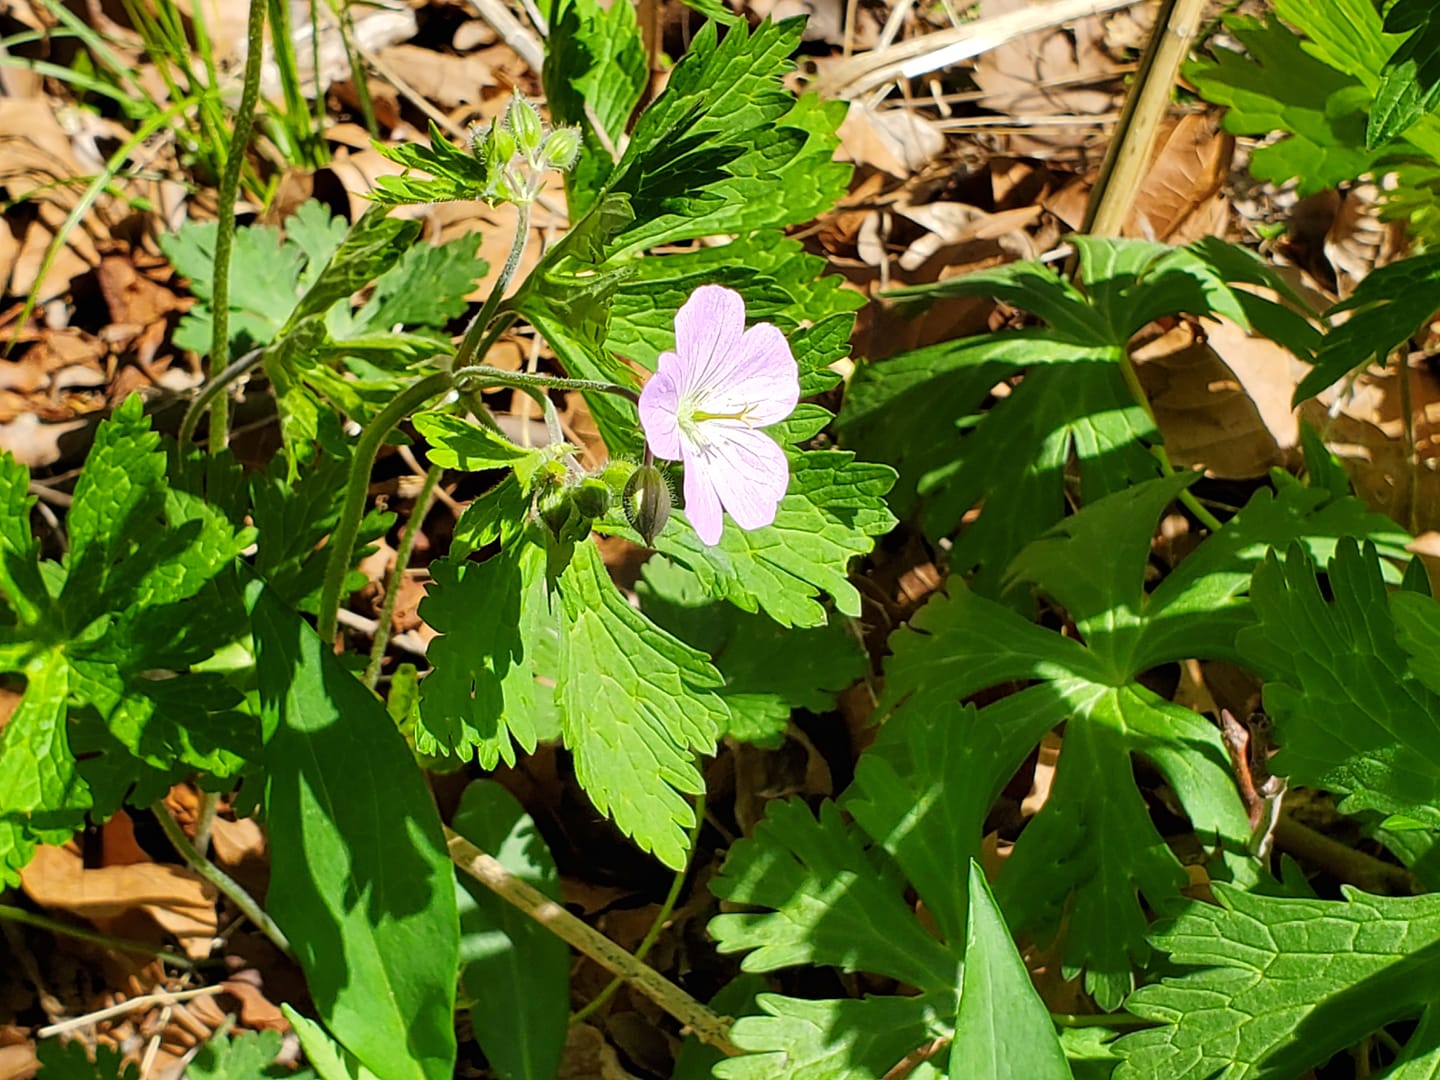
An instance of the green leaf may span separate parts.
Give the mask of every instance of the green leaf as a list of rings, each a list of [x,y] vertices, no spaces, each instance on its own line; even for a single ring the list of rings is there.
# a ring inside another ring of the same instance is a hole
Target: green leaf
[[[592,0],[564,0],[555,6],[546,43],[547,57],[542,73],[547,103],[555,123],[580,127],[584,137],[579,158],[565,178],[571,217],[578,220],[589,209],[614,170],[613,148],[624,144],[630,118],[650,77],[647,57],[633,6],[614,3],[607,8]]]
[[[1214,889],[1222,907],[1191,902],[1173,925],[1157,934],[1154,943],[1187,971],[1136,991],[1126,1003],[1131,1013],[1164,1026],[1123,1036],[1116,1045],[1125,1058],[1114,1080],[1148,1080],[1153,1077],[1196,1080],[1299,1076],[1397,1020],[1421,1017],[1419,1050],[1433,1049],[1436,953],[1440,946],[1440,902],[1435,897],[1387,898],[1369,896],[1343,885],[1344,902],[1249,895],[1219,884]]]
[[[619,828],[667,865],[679,870],[689,856],[687,831],[694,823],[694,809],[684,795],[703,792],[703,782],[694,760],[695,752],[712,752],[719,730],[728,722],[728,709],[715,692],[722,680],[705,656],[660,629],[632,607],[612,582],[593,542],[576,543],[573,557],[559,579],[561,605],[560,672],[555,692],[561,708],[564,741],[574,756],[577,779],[599,811],[611,816]]]
[[[1391,352],[1407,343],[1435,314],[1435,294],[1440,285],[1440,253],[1432,252],[1410,257],[1378,268],[1366,275],[1350,296],[1325,313],[1330,326],[1313,367],[1296,388],[1292,401],[1297,405],[1341,379],[1373,362],[1386,363]],[[1336,316],[1349,313],[1344,322],[1337,322]]]
[[[74,756],[67,739],[67,701],[70,690],[67,665],[59,653],[48,653],[34,659],[26,670],[26,691],[0,734],[0,842],[0,884],[19,885],[18,871],[29,862],[37,843],[65,840],[83,821],[92,801],[87,785],[77,775]]]
[[[712,891],[720,900],[770,909],[756,914],[721,914],[710,920],[709,931],[721,953],[749,950],[742,962],[742,971],[763,972],[801,964],[828,964],[847,972],[867,971],[933,992],[954,991],[958,957],[921,927],[904,897],[905,882],[893,865],[868,855],[859,831],[846,827],[835,804],[823,803],[818,821],[802,801],[773,801],[754,838],[733,845]]]
[[[897,293],[917,297],[992,295],[1039,314],[1051,327],[955,341],[857,367],[838,423],[843,437],[901,470],[896,504],[903,512],[919,502],[922,522],[933,537],[945,537],[983,505],[956,540],[950,555],[952,569],[981,569],[975,587],[991,593],[1006,562],[1065,513],[1067,472],[1078,468],[1080,497],[1089,502],[1161,472],[1150,450],[1159,440],[1151,418],[1127,385],[1123,365],[1129,338],[1146,323],[1171,314],[1221,315],[1264,332],[1309,357],[1317,336],[1294,307],[1260,298],[1248,286],[1266,286],[1294,303],[1293,292],[1252,255],[1212,239],[1180,248],[1137,241],[1078,238],[1084,291],[1037,263],[1012,264]],[[994,386],[1019,375],[1026,376],[987,410],[981,411]]]
[[[451,142],[432,120],[429,125],[429,147],[411,143],[392,147],[378,142],[374,146],[383,156],[404,166],[407,171],[403,176],[382,176],[376,179],[376,188],[367,196],[383,206],[424,204],[435,202],[481,200],[492,201],[493,175],[483,156]],[[408,172],[413,169],[430,174],[431,180],[414,178]]]
[[[611,241],[606,250],[612,256],[704,236],[782,227],[808,220],[834,203],[845,191],[851,167],[831,160],[837,141],[834,133],[845,113],[840,103],[822,103],[812,95],[798,101],[780,84],[802,33],[803,20],[793,19],[776,24],[764,23],[752,31],[742,23],[732,26],[720,41],[714,22],[704,25],[671,73],[665,90],[637,121],[632,136],[606,187],[606,192],[630,196],[634,222]]]
[[[461,925],[461,983],[470,1001],[470,1018],[489,1065],[505,1080],[552,1080],[559,1067],[568,1024],[570,952],[561,939],[466,874],[456,875]],[[561,898],[558,876],[552,856],[533,821],[511,794],[494,781],[477,780],[466,787],[451,825],[455,831],[500,862],[506,869],[558,904]]]
[[[1250,168],[1256,178],[1280,184],[1296,179],[1301,196],[1329,189],[1374,169],[1379,154],[1366,148],[1367,112],[1372,94],[1358,77],[1338,70],[1306,49],[1304,39],[1274,18],[1262,21],[1246,17],[1226,19],[1227,30],[1243,45],[1249,57],[1225,48],[1212,47],[1213,59],[1196,59],[1183,70],[1205,99],[1229,107],[1223,123],[1226,130],[1239,136],[1287,131],[1289,137],[1256,150]],[[1378,22],[1372,8],[1368,19]]]
[[[299,245],[284,244],[277,228],[255,225],[235,230],[230,269],[230,353],[232,357],[274,340],[299,300],[299,283],[305,256]],[[158,237],[161,248],[200,302],[182,317],[174,336],[175,346],[208,355],[211,339],[214,252],[217,228],[216,223],[187,223],[176,235]]]
[[[451,1078],[456,1054],[453,1018],[459,942],[454,880],[434,803],[403,739],[377,698],[344,669],[329,647],[257,578],[244,590],[257,648],[257,674],[266,733],[266,817],[272,844],[272,885],[266,907],[293,943],[316,1007],[329,1028],[368,1067],[385,1078]]]
[[[389,217],[387,208],[371,207],[353,224],[322,270],[315,277],[286,320],[282,333],[306,317],[323,314],[336,304],[350,298],[358,289],[395,265],[420,232],[420,222]]]
[[[969,875],[969,916],[960,1001],[950,1056],[950,1080],[1008,1080],[1021,1076],[1038,1080],[1070,1080],[1072,1073],[1059,1043],[1047,1009],[1039,997],[978,866],[972,860]]]
[[[422,684],[420,710],[415,735],[420,753],[456,755],[465,760],[474,751],[482,768],[491,769],[502,759],[511,766],[516,762],[516,743],[526,754],[534,751],[539,735],[538,719],[544,698],[554,693],[536,682],[537,676],[554,674],[537,666],[536,653],[543,635],[555,636],[556,619],[545,585],[545,554],[542,546],[520,540],[483,563],[440,559],[430,565],[434,580],[420,606],[419,614],[437,633],[427,652],[434,669]]]
[[[1243,663],[1251,653],[1233,639],[1246,614],[1243,581],[1269,539],[1307,533],[1315,500],[1277,514],[1267,498],[1215,535],[1148,597],[1143,586],[1152,524],[1188,478],[1177,476],[1091,503],[1016,560],[1012,573],[1064,605],[1082,641],[1041,628],[952,581],[950,597],[936,596],[892,639],[882,709],[891,724],[913,715],[952,715],[957,704],[991,687],[1017,682],[1031,684],[982,709],[956,733],[970,790],[945,816],[960,835],[940,840],[923,832],[911,843],[918,854],[937,844],[948,858],[976,853],[988,807],[1045,731],[1065,721],[1064,747],[1048,801],[1022,832],[995,888],[1011,928],[1022,931],[1056,926],[1062,911],[1068,912],[1065,971],[1086,970],[1087,986],[1104,1008],[1116,1007],[1131,983],[1130,960],[1145,958],[1146,921],[1136,892],[1156,911],[1175,905],[1185,880],[1183,869],[1163,841],[1135,784],[1132,755],[1144,757],[1161,773],[1204,843],[1244,852],[1249,834],[1217,732],[1210,722],[1159,697],[1136,680],[1141,673],[1169,662],[1217,652]],[[877,832],[906,827],[902,789],[868,798],[889,816],[865,826]],[[926,900],[946,926],[955,924],[953,902]],[[861,771],[856,786],[881,792],[887,787]],[[914,753],[941,760],[942,749],[927,741]],[[927,888],[930,895],[946,892],[943,875]],[[859,804],[854,811],[862,822],[878,813]],[[1326,544],[1323,513],[1314,544]]]
[[[732,1041],[748,1055],[716,1065],[716,1075],[751,1080],[778,1076],[790,1078],[871,1077],[887,1074],[900,1060],[944,1030],[954,1017],[959,954],[920,925],[905,894],[905,881],[883,851],[868,848],[861,830],[846,824],[835,804],[823,802],[818,820],[800,800],[773,801],[754,836],[735,843],[711,889],[719,899],[769,910],[718,915],[708,927],[722,953],[752,949],[741,963],[745,972],[763,972],[798,964],[829,964],[846,971],[879,972],[921,989],[918,997],[876,997],[845,1001],[813,1001],[762,994],[756,1002],[768,1016],[743,1016],[732,1029]]]
[[[120,1052],[102,1044],[94,1047],[95,1061],[91,1061],[84,1040],[77,1039],[66,1042],[53,1038],[38,1041],[36,1055],[42,1066],[46,1080],[137,1080],[140,1074],[135,1064],[124,1059]]]
[[[1408,591],[1388,596],[1376,552],[1345,540],[1337,548],[1326,570],[1330,601],[1322,594],[1311,555],[1293,549],[1283,562],[1273,555],[1256,572],[1251,592],[1259,623],[1241,635],[1239,645],[1265,680],[1264,700],[1280,750],[1270,762],[1271,770],[1296,782],[1329,789],[1346,796],[1339,808],[1346,813],[1366,809],[1412,817],[1432,827],[1440,826],[1440,684],[1425,661],[1436,644],[1435,600]]]
[[[298,1037],[304,1054],[321,1080],[378,1080],[377,1076],[358,1061],[354,1055],[334,1041],[321,1025],[299,1013],[289,1003],[282,1003],[281,1010]]]
[[[276,1030],[242,1032],[233,1039],[221,1031],[201,1045],[186,1071],[186,1076],[195,1080],[258,1080],[262,1078],[295,1077],[296,1072],[287,1066],[275,1064],[275,1059],[281,1050],[281,1036]]]
[[[731,605],[713,603],[694,574],[657,555],[646,562],[636,588],[644,612],[663,628],[710,656],[725,681],[720,693],[730,710],[729,728],[723,732],[745,742],[777,743],[796,708],[820,714],[834,708],[836,693],[858,681],[867,671],[866,657],[855,637],[836,619],[814,629],[786,631],[764,616],[744,614]]]
[[[329,207],[315,199],[310,199],[300,205],[284,223],[285,239],[303,252],[306,263],[300,278],[301,289],[309,289],[316,277],[330,262],[333,255],[345,239],[349,226],[344,216],[333,215]]]
[[[470,472],[511,467],[526,457],[534,456],[536,452],[516,445],[494,430],[444,412],[418,413],[413,419],[414,426],[430,445],[429,456],[432,462],[441,466]]]
[[[822,591],[829,594],[842,615],[860,615],[860,595],[848,578],[849,560],[872,550],[875,537],[888,532],[895,522],[883,499],[895,476],[887,466],[856,461],[848,450],[792,451],[790,485],[772,525],[746,532],[727,519],[720,543],[712,548],[702,544],[679,510],[673,513],[668,525],[655,542],[656,549],[696,574],[705,592],[751,613],[761,610],[781,626],[814,627],[826,623],[826,611],[817,598]],[[823,410],[803,407],[796,415],[810,434],[826,419]],[[617,513],[603,524],[604,530],[636,537]]]
[[[465,313],[468,307],[467,296],[488,270],[488,262],[478,257],[481,234],[471,233],[438,245],[421,243],[410,246],[396,264],[379,276],[370,299],[356,314],[354,332],[372,330],[384,334],[398,326],[417,327],[442,327]],[[355,332],[339,336],[353,338]]]
[[[766,1015],[740,1017],[732,1028],[731,1041],[747,1053],[742,1057],[725,1059],[714,1067],[714,1075],[721,1080],[869,1080],[886,1075],[918,1047],[925,1045],[949,1018],[943,1015],[947,1007],[953,1011],[953,998],[915,997],[868,997],[862,1000],[811,1001],[766,993],[758,996],[757,1003]]]
[[[37,557],[39,549],[31,531],[29,517],[35,498],[29,495],[29,471],[8,453],[0,455],[0,596],[22,624],[33,625],[49,607],[51,602],[38,571]]]

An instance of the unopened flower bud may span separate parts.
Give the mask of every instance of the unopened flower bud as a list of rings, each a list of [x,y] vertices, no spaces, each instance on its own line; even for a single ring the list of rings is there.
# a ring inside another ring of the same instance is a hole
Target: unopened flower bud
[[[516,138],[510,131],[500,125],[496,125],[491,128],[488,137],[488,151],[491,164],[495,167],[502,167],[509,163],[516,153]]]
[[[507,120],[509,128],[513,133],[520,152],[532,160],[540,149],[544,135],[542,122],[535,108],[517,94],[512,99],[507,111]]]
[[[627,518],[632,526],[640,535],[647,545],[651,545],[664,528],[669,518],[672,502],[670,489],[658,468],[652,465],[642,465],[634,471],[626,485],[622,497],[622,505]]]
[[[571,492],[572,503],[581,514],[590,519],[602,518],[609,511],[611,495],[609,488],[601,478],[589,477],[580,482]]]
[[[541,149],[541,166],[547,169],[568,170],[574,163],[581,145],[581,136],[577,128],[564,127],[556,129],[547,138]]]

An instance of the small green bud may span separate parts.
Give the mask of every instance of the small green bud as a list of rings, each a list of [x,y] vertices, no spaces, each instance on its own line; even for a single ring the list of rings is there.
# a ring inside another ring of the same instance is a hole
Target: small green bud
[[[550,134],[541,148],[541,167],[547,169],[568,170],[574,163],[581,145],[581,137],[578,129],[566,127],[557,129]]]
[[[664,528],[670,515],[672,500],[670,489],[659,469],[652,465],[645,465],[636,469],[626,484],[622,497],[622,504],[626,517],[648,546],[652,545],[655,538]]]
[[[513,133],[520,152],[532,161],[540,148],[544,137],[543,125],[539,115],[535,108],[517,94],[512,99],[507,112],[508,127]]]
[[[591,519],[601,518],[609,511],[611,496],[610,489],[601,478],[588,477],[570,491],[573,506],[585,517]]]
[[[490,161],[493,167],[502,167],[508,164],[515,155],[517,147],[516,137],[508,130],[497,125],[491,129],[488,139],[488,146]]]

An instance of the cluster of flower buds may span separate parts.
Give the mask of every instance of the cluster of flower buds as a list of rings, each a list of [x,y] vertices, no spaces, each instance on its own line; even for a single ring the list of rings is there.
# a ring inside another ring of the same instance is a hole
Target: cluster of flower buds
[[[535,503],[536,518],[560,541],[575,540],[589,534],[592,521],[604,518],[616,504],[647,545],[651,544],[668,522],[673,500],[669,482],[655,465],[636,465],[622,460],[613,460],[597,473],[580,472],[557,461],[548,468]]]
[[[535,107],[517,94],[512,99],[503,116],[487,128],[476,129],[472,135],[472,152],[488,165],[492,179],[487,199],[518,204],[532,202],[543,186],[545,174],[551,170],[567,170],[573,165],[582,143],[578,128],[560,127],[548,132]]]

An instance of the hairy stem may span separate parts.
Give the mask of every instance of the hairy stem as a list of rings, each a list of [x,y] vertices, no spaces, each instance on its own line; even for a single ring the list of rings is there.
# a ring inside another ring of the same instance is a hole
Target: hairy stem
[[[390,430],[419,406],[451,388],[453,380],[448,372],[437,372],[411,385],[397,395],[364,429],[355,447],[339,520],[329,539],[329,553],[320,604],[318,630],[323,640],[333,643],[344,581],[349,571],[355,542],[364,514],[372,468],[380,447]]]
[[[729,1040],[730,1021],[717,1015],[686,992],[503,867],[499,862],[448,828],[445,834],[451,859],[457,867],[591,959],[641,991],[704,1042],[736,1057],[740,1052]]]
[[[525,391],[554,389],[615,394],[638,403],[639,393],[631,388],[605,381],[567,378],[519,371],[507,371],[484,364],[476,364],[455,369],[454,376],[459,385],[471,379],[481,381],[487,386],[505,386]]]
[[[150,805],[152,812],[173,846],[193,871],[227,897],[287,956],[293,955],[287,938],[274,921],[242,887],[199,852],[185,835],[183,830],[170,814],[162,799]]]
[[[636,962],[643,961],[669,920],[689,872],[689,863],[676,873],[666,896],[649,929],[637,947],[633,955]],[[618,974],[596,997],[572,1015],[571,1024],[579,1023],[601,1008],[614,994],[625,980]],[[705,807],[705,797],[703,793],[696,797],[695,822],[690,834],[690,850],[694,852],[699,835],[704,823]]]
[[[517,206],[516,229],[507,259],[489,295],[468,328],[454,358],[454,368],[466,367],[477,355],[483,359],[490,347],[509,322],[500,325],[493,334],[485,334],[494,318],[506,291],[517,269],[528,240],[530,209],[528,204],[520,202]]]
[[[392,630],[392,621],[401,585],[415,544],[430,506],[435,487],[444,470],[439,465],[432,465],[427,472],[410,517],[402,534],[380,612],[364,677],[365,686],[373,690],[378,681],[382,664]]]
[[[210,357],[211,370],[228,357],[230,266],[235,224],[234,208],[258,99],[262,57],[266,0],[250,0],[247,28],[247,49],[242,92],[217,196],[217,231],[214,255],[212,300],[212,331]],[[228,399],[222,395],[216,398],[210,415],[209,446],[211,453],[217,453],[228,445],[229,431]]]
[[[261,363],[264,353],[264,348],[255,348],[244,354],[207,382],[192,401],[182,420],[177,440],[182,448],[188,446],[193,437],[200,418],[211,400],[231,383]]]

